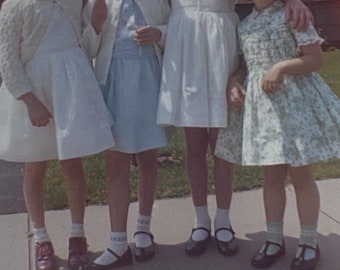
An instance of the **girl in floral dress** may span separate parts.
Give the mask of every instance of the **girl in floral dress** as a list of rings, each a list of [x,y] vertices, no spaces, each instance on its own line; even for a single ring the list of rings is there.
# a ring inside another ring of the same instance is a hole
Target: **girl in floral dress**
[[[316,238],[319,204],[319,193],[312,177],[311,163],[329,159],[340,158],[340,101],[316,72],[322,65],[321,45],[322,41],[311,24],[306,31],[296,32],[284,19],[284,3],[280,0],[254,0],[255,6],[253,11],[238,27],[239,40],[246,65],[242,64],[230,79],[228,87],[229,105],[238,106],[244,104],[244,113],[240,108],[231,111],[229,128],[220,131],[215,153],[219,157],[230,162],[237,162],[246,165],[264,165],[264,201],[267,224],[267,240],[264,245],[252,259],[252,266],[259,268],[270,267],[285,251],[283,236],[283,220],[285,205],[285,178],[289,175],[295,189],[301,228],[301,232],[296,255],[291,265],[291,269],[313,269],[320,257],[320,253]],[[241,84],[247,72],[245,83],[246,91]]]

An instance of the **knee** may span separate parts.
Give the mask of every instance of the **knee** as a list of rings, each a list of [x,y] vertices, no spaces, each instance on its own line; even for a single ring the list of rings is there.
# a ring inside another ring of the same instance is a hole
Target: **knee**
[[[290,168],[289,172],[292,184],[293,184],[295,190],[298,191],[302,191],[307,189],[316,187],[316,185],[313,179],[313,175],[311,166],[307,165],[309,166],[305,166]]]
[[[284,190],[285,188],[285,181],[281,181],[277,179],[271,178],[269,179],[265,179],[264,184],[264,189],[269,190],[276,190],[274,191]]]
[[[46,162],[37,162],[35,163],[26,163],[25,166],[25,179],[43,179],[46,171]]]
[[[139,167],[139,169],[143,169],[145,171],[150,171],[156,168],[157,168],[157,151],[155,150],[151,150],[147,151],[140,153],[137,154],[137,159]]]
[[[130,168],[130,156],[126,154],[121,154],[111,153],[106,162],[106,167],[108,182],[110,184],[116,183],[120,183],[120,181],[128,181]]]
[[[292,183],[294,187],[294,190],[298,192],[303,192],[301,191],[307,190],[311,188],[316,188],[316,185],[313,179],[308,179],[304,178],[306,179],[292,179]]]
[[[80,158],[74,158],[76,159],[72,159],[64,160],[60,161],[61,166],[64,174],[66,177],[69,176],[71,176],[75,174],[79,174],[79,172],[82,172],[82,163]]]

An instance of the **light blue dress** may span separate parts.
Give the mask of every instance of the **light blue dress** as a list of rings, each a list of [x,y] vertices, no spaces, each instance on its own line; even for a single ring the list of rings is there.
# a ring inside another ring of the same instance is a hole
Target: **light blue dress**
[[[114,43],[112,60],[106,85],[102,85],[101,87],[104,98],[115,122],[112,130],[116,145],[112,150],[128,153],[136,153],[165,146],[167,143],[165,128],[157,126],[156,121],[157,110],[161,71],[160,65],[153,46],[137,46],[133,40],[136,26],[141,26],[146,25],[143,15],[137,4],[132,0],[124,0],[121,9],[116,38]]]

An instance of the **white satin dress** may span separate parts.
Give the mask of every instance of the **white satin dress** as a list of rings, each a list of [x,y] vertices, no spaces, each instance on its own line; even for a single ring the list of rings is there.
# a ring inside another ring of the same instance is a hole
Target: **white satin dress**
[[[227,104],[225,95],[228,79],[237,66],[238,62],[238,55],[236,29],[238,17],[234,10],[236,3],[232,0],[172,0],[172,13],[169,20],[163,64],[157,123],[163,125],[171,125],[185,127],[226,127],[227,121]]]

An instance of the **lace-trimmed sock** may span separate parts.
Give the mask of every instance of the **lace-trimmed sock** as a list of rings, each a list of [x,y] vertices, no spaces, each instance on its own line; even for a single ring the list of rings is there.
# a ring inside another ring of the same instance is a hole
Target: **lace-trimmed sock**
[[[211,229],[211,220],[208,212],[208,208],[206,204],[205,206],[203,206],[195,207],[195,228],[203,227],[210,231]],[[192,235],[192,239],[195,241],[200,241],[205,239],[209,236],[207,232],[204,230],[195,230],[193,234]]]
[[[84,224],[74,224],[72,223],[70,227],[70,237],[78,237],[83,238],[85,237]]]
[[[230,216],[229,209],[227,209],[217,208],[214,221],[214,230],[216,231],[221,228],[231,228],[230,220]],[[223,241],[227,242],[231,240],[233,238],[233,234],[230,231],[226,230],[221,230],[215,236],[219,241]]]
[[[107,247],[119,256],[122,256],[126,251],[128,248],[127,237],[127,233],[125,232],[112,232],[110,238],[109,247]],[[103,265],[108,265],[116,261],[118,257],[116,257],[107,250],[105,250],[99,257],[95,259],[94,263],[96,264]]]
[[[46,227],[43,227],[39,228],[33,228],[34,238],[35,243],[51,242],[48,234],[47,231]]]
[[[302,245],[307,245],[312,247],[315,248],[317,247],[317,225],[301,225],[300,235],[299,244]],[[308,260],[311,259],[315,258],[316,255],[315,250],[310,249],[306,249],[304,259]],[[302,248],[298,246],[297,250],[296,257],[297,259],[302,251]]]
[[[137,218],[136,232],[145,232],[150,233],[151,216],[147,216],[139,215],[138,220]],[[152,245],[152,241],[149,235],[147,234],[137,234],[134,236],[135,244],[138,247],[144,248],[148,247]]]
[[[267,241],[272,242],[277,244],[282,245],[283,239],[283,222],[281,221],[277,222],[267,222]],[[271,255],[276,254],[279,250],[280,249],[278,246],[274,245],[270,245],[267,250],[267,255]]]

